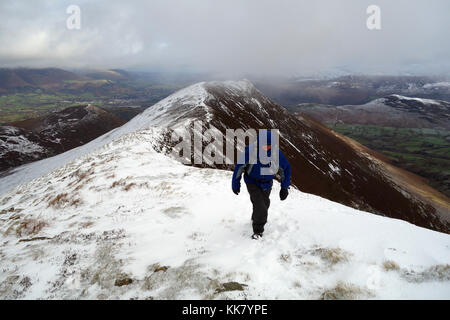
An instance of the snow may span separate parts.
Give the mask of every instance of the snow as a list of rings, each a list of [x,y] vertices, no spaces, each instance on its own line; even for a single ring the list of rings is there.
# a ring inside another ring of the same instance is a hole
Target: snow
[[[423,88],[429,89],[436,88],[450,88],[450,82],[437,82],[435,83],[428,83],[424,85],[423,84]]]
[[[179,91],[156,104],[124,125],[82,146],[57,156],[15,169],[12,174],[0,179],[0,299],[144,299],[151,297],[158,299],[310,299],[333,298],[372,299],[450,299],[450,236],[415,226],[404,221],[379,216],[347,207],[291,188],[286,202],[278,200],[279,186],[276,182],[272,192],[269,219],[264,237],[260,241],[251,240],[251,204],[244,184],[239,197],[230,192],[232,172],[185,166],[153,150],[162,130],[178,119],[178,126],[188,125],[189,119],[179,117],[196,107],[209,111],[205,101],[209,97],[204,82]],[[244,291],[217,292],[223,283],[232,281],[246,284]],[[238,90],[253,90],[247,82],[226,83],[236,95]],[[133,279],[130,285],[115,286],[115,281],[124,277]],[[290,141],[286,141],[299,151]]]
[[[212,114],[205,102],[211,97],[206,87],[209,85],[214,86],[221,86],[226,89],[231,93],[238,96],[250,94],[254,90],[256,90],[250,81],[245,79],[238,81],[204,82],[197,83],[180,90],[162,100],[144,111],[121,127],[115,129],[92,141],[84,145],[53,157],[38,161],[15,168],[7,176],[0,178],[0,195],[10,189],[39,177],[50,172],[82,155],[90,152],[110,142],[124,134],[138,130],[157,126],[162,127],[166,127],[174,125],[179,125],[180,121],[179,119],[192,111],[194,107],[204,110],[206,122],[212,120]]]
[[[248,80],[246,79],[242,79],[244,80],[234,81],[214,81],[207,83],[215,87],[220,86],[230,91],[235,95],[237,96],[241,96],[242,94],[247,95],[251,94],[253,90],[256,90],[252,83]]]
[[[399,95],[395,94],[391,96],[394,96],[398,98],[398,99],[407,100],[412,100],[420,102],[424,104],[433,104],[440,105],[440,102],[435,100],[429,99],[417,98],[413,98]]]
[[[403,221],[383,217],[360,211],[291,188],[289,197],[283,202],[278,199],[279,185],[275,184],[272,192],[269,219],[264,237],[260,241],[251,240],[250,201],[244,185],[238,197],[230,191],[232,172],[184,166],[153,150],[156,131],[146,129],[123,135],[107,144],[43,176],[2,195],[0,199],[0,231],[3,235],[0,247],[0,298],[38,299],[42,298],[103,299],[153,298],[158,299],[313,299],[328,298],[383,299],[450,298],[450,236],[418,227]],[[223,283],[232,281],[246,284],[244,291],[215,292]],[[120,288],[113,283],[124,274],[134,281]],[[33,237],[48,237],[52,240],[17,241]],[[160,266],[169,267],[166,271],[154,272]]]
[[[340,170],[341,171],[339,167],[334,165],[330,163],[328,165],[332,172],[337,173],[335,174],[340,174]]]
[[[192,106],[197,106],[207,111],[207,107],[204,102],[208,97],[208,93],[204,87],[205,83],[201,82],[182,89],[157,103],[122,126],[113,130],[86,144],[68,151],[59,155],[14,168],[8,176],[0,178],[0,195],[6,191],[20,184],[28,182],[50,172],[82,155],[90,152],[116,139],[124,134],[145,128],[149,128],[153,126],[166,126],[175,119],[183,115],[179,111],[171,112],[171,108],[180,105],[185,105],[185,112],[192,110]]]
[[[15,135],[19,134],[19,130],[20,131],[18,128],[11,126],[2,126],[2,132],[3,130],[4,134],[9,135]]]
[[[0,134],[0,156],[2,156],[8,152],[19,152],[23,154],[36,154],[44,152],[45,150],[43,147],[36,143],[31,141],[26,137],[22,135],[18,135],[14,136],[4,135]],[[11,130],[9,126],[7,132],[15,134],[19,131]]]

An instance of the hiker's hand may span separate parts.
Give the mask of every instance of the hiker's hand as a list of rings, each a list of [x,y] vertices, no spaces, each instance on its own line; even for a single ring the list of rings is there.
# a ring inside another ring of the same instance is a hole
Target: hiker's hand
[[[233,189],[233,194],[234,192],[237,196],[240,192],[240,189]]]
[[[286,188],[281,188],[279,195],[280,195],[280,198],[282,201],[286,199],[288,195],[288,189]]]

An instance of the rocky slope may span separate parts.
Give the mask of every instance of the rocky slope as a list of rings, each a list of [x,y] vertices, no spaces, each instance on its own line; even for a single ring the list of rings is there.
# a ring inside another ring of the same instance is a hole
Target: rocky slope
[[[91,105],[85,106],[76,106],[67,108],[61,111],[55,112],[43,117],[12,123],[6,126],[0,126],[0,171],[6,170],[29,162],[38,160],[61,153],[84,144],[109,131],[125,123],[102,109]]]

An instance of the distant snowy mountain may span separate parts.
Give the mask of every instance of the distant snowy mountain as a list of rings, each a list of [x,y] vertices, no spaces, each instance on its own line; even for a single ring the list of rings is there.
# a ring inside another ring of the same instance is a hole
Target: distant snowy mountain
[[[308,104],[301,104],[297,106],[288,108],[291,111],[308,115],[322,122],[329,123],[365,124],[397,127],[404,128],[429,128],[438,129],[438,128],[450,130],[450,102],[431,99],[426,99],[396,95],[390,95],[383,98],[377,99],[362,105],[349,105],[339,106]]]
[[[154,150],[154,144],[159,138],[159,132],[152,129],[143,129],[118,136],[113,142],[110,135],[96,141],[112,140],[94,151],[83,155],[53,171],[3,194],[0,199],[0,299],[317,299],[448,299],[450,295],[450,235],[416,227],[404,221],[387,218],[356,210],[328,200],[292,189],[287,200],[282,203],[278,198],[279,184],[274,185],[269,220],[264,237],[260,241],[250,240],[251,223],[250,219],[251,205],[245,190],[237,197],[230,190],[231,171],[185,166]],[[52,159],[63,159],[62,155]]]
[[[439,100],[450,101],[450,84],[447,77],[405,76],[373,75],[344,75],[331,78],[301,79],[258,79],[255,83],[258,88],[275,101],[283,106],[292,107],[302,103],[306,103],[325,104],[337,106],[344,105],[359,105],[370,102],[372,100],[385,97],[393,94]]]

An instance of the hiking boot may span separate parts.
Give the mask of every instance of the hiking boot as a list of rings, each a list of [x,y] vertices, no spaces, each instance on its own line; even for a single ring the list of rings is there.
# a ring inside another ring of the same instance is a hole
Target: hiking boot
[[[255,240],[262,238],[263,234],[261,233],[254,233],[251,238]]]

